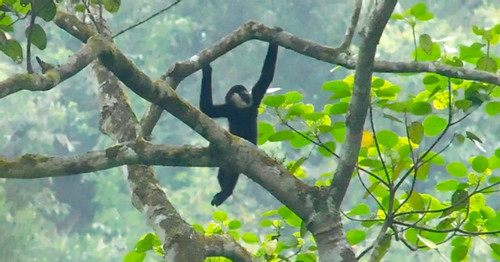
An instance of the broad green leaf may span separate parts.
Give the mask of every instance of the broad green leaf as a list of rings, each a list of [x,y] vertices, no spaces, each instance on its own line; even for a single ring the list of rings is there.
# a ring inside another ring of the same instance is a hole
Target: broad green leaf
[[[419,193],[415,191],[413,191],[410,196],[408,200],[409,205],[415,210],[425,210],[424,203],[423,199]]]
[[[140,262],[144,261],[145,257],[146,257],[146,253],[142,252],[131,251],[127,253],[123,261],[124,262]]]
[[[456,177],[463,177],[467,176],[467,169],[465,165],[460,162],[450,162],[446,167],[447,172]]]
[[[432,241],[425,238],[420,235],[417,235],[417,237],[423,244],[432,249],[435,249],[439,247],[433,242]]]
[[[227,220],[227,214],[223,211],[214,211],[212,214],[212,216],[214,220],[219,222],[223,222]]]
[[[17,41],[13,39],[6,40],[6,44],[2,45],[0,45],[0,50],[8,56],[15,62],[19,64],[22,63],[23,59],[23,51],[21,46],[18,41]]]
[[[363,215],[370,214],[370,210],[368,206],[365,204],[359,204],[346,214],[351,215]]]
[[[272,226],[272,221],[270,220],[264,219],[266,220],[262,220],[260,223],[260,226],[263,227],[268,227]]]
[[[285,206],[281,206],[278,210],[278,214],[290,225],[294,227],[300,228],[302,221],[303,220],[299,217],[292,211],[287,207]]]
[[[295,133],[293,131],[289,130],[281,130],[269,136],[269,141],[274,142],[279,141],[290,140],[294,138],[295,137]]]
[[[249,244],[254,244],[259,242],[259,239],[255,234],[247,232],[248,233],[244,233],[241,237],[243,241]]]
[[[343,114],[347,113],[348,107],[348,103],[346,102],[339,102],[334,104],[333,104],[331,108],[329,113],[333,115],[339,114]]]
[[[417,3],[410,9],[410,13],[414,16],[417,17],[423,15],[426,11],[427,5],[426,7],[425,3]]]
[[[337,99],[338,99],[351,96],[351,87],[346,82],[339,80],[333,80],[335,81],[330,81],[323,84],[322,89],[322,90],[329,91],[333,91],[334,93],[330,98],[330,100]]]
[[[329,141],[325,143],[324,142],[323,146],[318,147],[318,152],[322,155],[326,157],[328,157],[332,156],[332,153],[330,152],[335,152],[335,148],[336,148],[335,144],[333,141]]]
[[[475,171],[480,173],[485,171],[488,168],[489,164],[488,159],[484,156],[478,156],[474,158],[472,162],[472,167]]]
[[[136,243],[134,250],[138,252],[145,252],[152,249],[154,240],[155,240],[155,235],[151,233],[146,233],[148,234],[143,235],[140,240]]]
[[[115,13],[118,12],[119,8],[120,8],[121,0],[103,0],[104,6],[107,11],[111,13]]]
[[[466,256],[467,256],[469,248],[467,246],[459,245],[461,246],[456,246],[452,249],[451,253],[451,257],[450,257],[452,262],[459,262],[463,261]]]
[[[476,66],[477,69],[493,73],[497,71],[497,65],[496,61],[492,58],[487,56],[483,56],[485,57],[480,58],[477,63]]]
[[[430,54],[432,50],[432,46],[433,42],[431,38],[428,34],[421,34],[419,38],[419,44],[422,49],[428,54]]]
[[[431,164],[427,163],[418,168],[417,173],[417,178],[422,180],[426,180],[430,170],[430,165]]]
[[[32,8],[37,16],[40,17],[47,22],[52,21],[55,16],[57,8],[55,4],[52,0],[37,0],[39,1],[34,1],[32,2],[33,4]]]
[[[432,112],[432,108],[431,105],[427,102],[417,102],[411,105],[410,112],[415,115],[426,115]]]
[[[274,126],[268,123],[260,121],[259,123],[258,121],[258,145],[261,145],[268,141],[269,136],[276,132],[275,131]]]
[[[281,106],[286,100],[285,96],[283,95],[270,95],[272,96],[267,96],[263,99],[262,103],[267,106],[274,107],[276,108]]]
[[[357,244],[363,241],[366,237],[366,232],[362,230],[349,230],[348,232],[347,230],[346,237],[347,239],[350,244],[353,245]]]
[[[292,147],[296,148],[300,148],[305,146],[311,144],[311,140],[307,139],[300,135],[298,135],[289,141],[292,146]]]
[[[409,137],[411,140],[413,142],[419,145],[422,140],[424,132],[424,128],[422,124],[419,122],[415,122],[412,122],[408,128],[408,131]]]
[[[265,212],[260,216],[264,217],[271,216],[278,214],[278,211],[276,210],[270,210]]]
[[[423,123],[424,129],[424,133],[425,135],[430,137],[435,136],[439,134],[446,128],[447,124],[447,120],[437,116],[433,115],[429,115],[424,119]]]
[[[420,61],[434,61],[438,60],[441,56],[441,49],[439,45],[435,43],[432,43],[432,45],[430,49],[430,52],[426,52],[420,45],[413,53],[413,57],[418,59],[416,60]]]
[[[240,228],[242,224],[239,220],[231,220],[228,224],[228,228],[233,230],[236,229]]]
[[[491,243],[493,244],[490,244],[491,249],[492,247],[493,252],[494,252],[498,255],[500,255],[500,244],[495,243]]]
[[[205,233],[205,231],[203,227],[203,226],[200,225],[195,223],[196,224],[192,224],[193,228],[197,231],[203,233]]]
[[[500,102],[494,101],[492,102],[488,102],[485,107],[485,110],[488,115],[494,116],[500,113]]]
[[[280,242],[280,243],[287,247],[296,247],[299,243],[296,237],[292,236],[283,236],[279,238]]]
[[[46,48],[47,42],[46,34],[43,28],[38,24],[34,24],[33,27],[31,34],[31,43],[37,47],[38,49],[43,50]],[[27,38],[30,32],[30,27],[29,27],[25,30],[25,34]]]
[[[398,144],[399,140],[399,139],[398,135],[394,132],[390,130],[382,130],[378,132],[377,133],[377,141],[382,145],[389,148],[392,148]]]
[[[441,191],[452,191],[456,190],[459,184],[459,182],[453,179],[448,179],[450,180],[445,180],[440,182],[435,186],[436,190]]]
[[[286,99],[286,103],[290,104],[295,103],[299,101],[303,98],[303,95],[300,93],[296,91],[292,91],[285,94],[284,95]]]

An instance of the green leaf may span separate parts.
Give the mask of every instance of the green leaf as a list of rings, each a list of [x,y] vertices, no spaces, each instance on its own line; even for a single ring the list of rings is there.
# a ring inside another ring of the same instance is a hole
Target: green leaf
[[[495,73],[498,70],[496,61],[492,58],[487,56],[483,56],[485,57],[480,58],[477,63],[476,66],[477,69],[489,72]]]
[[[338,99],[351,96],[351,89],[348,83],[345,82],[340,80],[333,80],[335,81],[330,81],[323,84],[322,89],[322,90],[329,91],[333,91],[334,93],[330,98],[330,100],[337,99]]]
[[[263,217],[272,216],[278,214],[278,211],[276,210],[270,210],[265,212],[260,216]]]
[[[500,102],[494,101],[492,102],[488,102],[485,107],[485,110],[488,115],[493,116],[498,115],[496,114],[500,113]]]
[[[445,180],[440,182],[435,186],[436,190],[441,191],[452,191],[456,190],[459,184],[459,182],[453,179],[448,179],[450,180]]]
[[[43,28],[38,24],[34,24],[33,27],[31,34],[31,40],[32,44],[36,46],[38,49],[43,50],[46,48],[47,41],[46,34]],[[29,27],[25,30],[25,34],[27,38],[28,37],[30,29],[30,27]]]
[[[489,162],[487,158],[484,156],[478,156],[474,158],[472,162],[472,168],[477,172],[481,173],[485,171],[488,167],[489,166]]]
[[[228,217],[226,213],[223,211],[214,211],[212,214],[212,216],[215,221],[222,222],[226,221]]]
[[[425,210],[424,203],[424,201],[422,197],[418,192],[414,191],[412,191],[410,196],[408,200],[409,205],[415,210]]]
[[[410,13],[414,16],[417,17],[423,15],[426,11],[426,7],[425,3],[417,3],[410,9]]]
[[[286,99],[286,103],[291,104],[295,103],[299,101],[303,98],[303,95],[300,93],[296,91],[292,91],[285,94],[284,95]]]
[[[382,130],[378,132],[377,133],[377,140],[380,144],[389,148],[392,148],[398,144],[399,140],[399,139],[398,135],[394,132],[390,130]]]
[[[439,134],[446,128],[447,124],[447,120],[440,117],[434,115],[430,115],[425,118],[423,122],[424,129],[424,133],[425,135],[430,137],[435,136]]]
[[[432,112],[432,108],[431,105],[427,102],[417,102],[411,105],[410,112],[415,115],[426,115]]]
[[[467,169],[465,165],[460,162],[450,162],[446,167],[447,172],[456,177],[463,177],[467,176]]]
[[[123,261],[126,262],[140,262],[144,261],[145,257],[146,257],[146,253],[142,252],[131,251],[127,253]]]
[[[347,239],[350,244],[353,245],[357,244],[363,241],[366,237],[366,232],[362,230],[349,230],[348,232],[347,230],[346,237]]]
[[[292,211],[287,207],[285,206],[281,206],[278,210],[278,214],[291,226],[295,227],[300,228],[300,227],[302,223],[302,219],[299,217]]]
[[[264,105],[277,108],[281,106],[286,101],[286,97],[283,95],[271,95],[264,97],[264,98],[262,102]]]
[[[433,242],[425,238],[420,235],[417,235],[417,238],[428,247],[432,249],[435,249],[439,247]]]
[[[233,230],[236,229],[240,228],[242,226],[242,222],[241,222],[238,220],[233,220],[228,223],[228,228]]]
[[[351,215],[363,215],[370,214],[370,210],[368,206],[365,204],[359,204],[346,214]]]
[[[23,51],[21,46],[18,41],[17,41],[13,39],[6,40],[6,44],[2,45],[0,45],[0,50],[8,56],[15,62],[19,64],[22,63],[23,59]]]
[[[295,133],[293,131],[289,130],[281,130],[269,136],[268,140],[272,142],[281,141],[290,140],[294,138],[295,137]]]
[[[116,13],[119,9],[121,2],[121,0],[103,0],[104,6],[107,11],[111,13]]]
[[[459,262],[463,261],[466,256],[467,256],[469,248],[467,246],[461,245],[460,246],[456,246],[452,249],[451,253],[451,257],[450,257],[452,262]]]
[[[493,252],[494,252],[498,255],[500,255],[500,244],[495,243],[491,243],[493,244],[490,244],[491,249],[492,247]]]
[[[248,233],[244,233],[241,238],[242,238],[243,241],[249,244],[254,244],[259,242],[259,239],[255,234],[247,232]]]
[[[431,47],[430,52],[426,52],[421,46],[418,47],[416,51],[413,52],[413,57],[418,58],[417,60],[420,61],[435,61],[441,58],[441,49],[439,45],[433,42]]]
[[[51,0],[39,0],[37,1],[33,1],[32,10],[35,12],[36,16],[40,17],[47,22],[52,21],[55,16],[57,8],[56,7],[55,3]]]
[[[412,122],[408,128],[408,131],[409,137],[413,143],[420,144],[420,143],[422,140],[424,133],[424,129],[423,125],[419,122],[415,122]]]
[[[332,156],[332,153],[330,152],[335,152],[335,148],[336,148],[335,144],[333,141],[329,141],[325,143],[324,142],[323,146],[318,147],[318,152],[322,155],[326,157],[328,157]]]
[[[333,115],[339,114],[343,114],[347,113],[348,107],[348,103],[346,102],[341,102],[333,104],[331,108],[329,113]]]
[[[422,48],[427,54],[431,54],[432,50],[433,41],[432,41],[431,37],[427,34],[421,34],[419,38],[419,44]]]

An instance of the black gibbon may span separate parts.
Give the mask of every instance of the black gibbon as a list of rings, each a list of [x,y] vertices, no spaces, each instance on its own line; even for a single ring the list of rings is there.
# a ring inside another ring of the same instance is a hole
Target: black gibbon
[[[277,57],[278,45],[272,42],[269,46],[259,80],[254,85],[250,94],[243,85],[236,85],[230,88],[225,97],[225,103],[220,105],[214,105],[212,99],[212,70],[209,64],[205,65],[202,69],[203,76],[201,85],[200,104],[200,110],[211,118],[226,117],[228,120],[230,133],[245,139],[254,144],[257,142],[257,124],[258,108],[265,94],[273,79]],[[223,203],[232,193],[238,180],[239,174],[226,168],[220,167],[218,173],[218,182],[222,190],[216,194],[211,201],[211,205],[217,206]]]

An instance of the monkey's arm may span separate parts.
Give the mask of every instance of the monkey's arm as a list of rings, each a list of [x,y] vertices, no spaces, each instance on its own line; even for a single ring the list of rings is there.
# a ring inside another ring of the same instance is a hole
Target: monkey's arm
[[[267,53],[261,73],[259,80],[257,82],[252,89],[252,94],[254,101],[254,103],[258,105],[261,101],[265,94],[273,79],[277,59],[278,47],[277,43],[270,43],[268,49]]]
[[[203,74],[201,87],[200,98],[200,110],[204,113],[210,117],[214,118],[219,117],[226,117],[227,106],[225,104],[221,105],[214,105],[212,98],[212,69],[210,65],[205,65],[202,69]]]

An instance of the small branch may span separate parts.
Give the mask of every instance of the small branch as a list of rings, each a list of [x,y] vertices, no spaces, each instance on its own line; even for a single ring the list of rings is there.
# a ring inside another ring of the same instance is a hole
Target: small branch
[[[351,23],[346,32],[345,37],[343,41],[339,46],[338,48],[344,50],[349,50],[358,22],[362,7],[362,0],[356,0],[356,5],[353,14],[351,18]]]
[[[162,9],[145,19],[137,23],[122,30],[117,33],[112,37],[113,39],[126,32],[148,21],[166,11],[178,4],[181,0],[176,0],[175,2]]]

